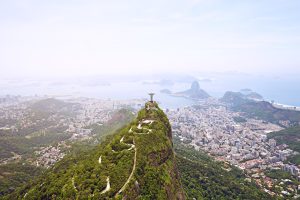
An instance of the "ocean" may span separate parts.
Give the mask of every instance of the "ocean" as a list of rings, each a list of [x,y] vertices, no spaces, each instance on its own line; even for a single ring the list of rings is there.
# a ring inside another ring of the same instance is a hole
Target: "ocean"
[[[179,82],[173,81],[167,84],[158,84],[156,80],[149,81],[146,83],[143,81],[115,81],[106,84],[100,83],[102,84],[83,84],[79,81],[66,82],[64,81],[36,81],[27,79],[22,81],[14,80],[0,80],[0,95],[20,95],[24,96],[37,95],[69,96],[72,97],[86,97],[106,99],[124,99],[147,98],[150,91],[155,93],[154,99],[158,101],[163,108],[168,108],[173,109],[185,106],[193,105],[195,102],[185,98],[173,97],[169,95],[161,93],[160,90],[164,89],[168,89],[173,92],[177,92],[189,89],[192,81]],[[218,98],[223,96],[226,91],[238,91],[242,89],[248,88],[262,95],[265,100],[273,100],[278,103],[294,106],[300,106],[300,80],[296,76],[284,77],[253,76],[245,74],[215,74],[204,77],[198,77],[200,86],[203,89],[212,96]]]

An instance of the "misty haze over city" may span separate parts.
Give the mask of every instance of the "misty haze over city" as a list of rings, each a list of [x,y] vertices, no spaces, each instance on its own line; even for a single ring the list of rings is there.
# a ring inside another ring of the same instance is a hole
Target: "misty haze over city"
[[[289,1],[283,2],[279,0],[271,1],[207,1],[203,0],[171,1],[77,1],[71,3],[67,1],[55,1],[14,0],[10,1],[1,1],[0,12],[0,54],[1,77],[65,77],[108,74],[113,75],[130,75],[168,73],[184,73],[191,74],[205,72],[222,72],[235,71],[257,75],[268,75],[279,76],[283,74],[300,74],[299,59],[300,45],[299,25],[300,18],[298,1]]]
[[[113,82],[139,82],[138,87],[143,87],[142,82],[168,80],[169,86],[179,82],[189,85],[194,80],[200,81],[200,85],[215,97],[220,97],[228,90],[252,89],[261,93],[268,99],[287,104],[299,105],[299,87],[298,76],[300,72],[299,61],[300,43],[300,24],[299,1],[240,1],[204,1],[200,0],[176,1],[76,1],[71,4],[66,1],[14,1],[1,1],[0,12],[0,63],[1,71],[0,94],[43,95],[47,94],[58,95],[85,95],[95,97],[120,98],[114,93],[104,93]],[[103,95],[84,93],[82,87],[89,85],[99,86],[96,90]],[[142,97],[147,91],[140,95],[132,95],[133,90],[128,90],[124,98]],[[147,90],[153,89],[148,86]]]
[[[220,199],[225,200],[285,200],[300,199],[300,0],[149,0],[76,0],[72,1],[62,0],[41,1],[35,0],[0,0],[0,200],[28,199],[41,200],[67,199],[72,200],[90,199],[94,200],[103,199],[200,200]]]

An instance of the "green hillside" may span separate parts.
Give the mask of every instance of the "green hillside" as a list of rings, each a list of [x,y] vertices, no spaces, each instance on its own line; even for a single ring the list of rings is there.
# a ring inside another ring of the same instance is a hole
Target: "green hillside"
[[[207,155],[192,148],[181,145],[177,142],[175,142],[175,147],[178,169],[181,176],[181,180],[188,199],[207,200],[213,199],[220,200],[218,199],[227,200],[237,199],[244,200],[252,200],[275,199],[261,190],[255,183],[247,181],[246,177],[242,171],[236,168],[221,162],[217,162],[213,160]]]
[[[1,199],[126,199],[163,199],[177,200],[186,199],[196,200],[207,199],[273,199],[268,194],[263,192],[258,186],[245,176],[243,172],[227,164],[215,161],[203,153],[181,144],[175,137],[174,141],[176,156],[173,151],[172,134],[170,125],[167,117],[158,107],[156,103],[148,102],[135,119],[128,124],[111,135],[107,135],[106,139],[99,145],[93,148],[87,144],[87,148],[79,146],[48,170],[44,171],[41,175]],[[125,120],[120,115],[121,122]]]
[[[138,114],[137,118],[125,127],[119,130],[114,135],[106,137],[108,138],[94,149],[67,156],[36,179],[7,196],[3,199],[173,199],[185,199],[184,193],[182,188],[177,170],[176,163],[172,147],[171,134],[171,128],[167,118],[163,111],[158,108],[157,104],[148,102],[145,107]]]
[[[58,113],[56,112],[67,114],[69,114],[73,112],[77,109],[79,105],[74,103],[69,103],[56,99],[52,98],[48,98],[48,99],[39,100],[29,107],[34,111],[37,112],[50,112]]]
[[[238,92],[226,92],[224,96],[220,100],[228,104],[233,111],[242,112],[244,113],[246,117],[256,118],[273,123],[280,124],[280,121],[289,121],[290,126],[291,125],[300,123],[300,111],[281,109],[274,107],[271,103],[264,101],[255,101],[247,98],[240,93]]]
[[[13,152],[22,155],[22,159],[5,165],[0,165],[0,197],[12,192],[18,187],[23,185],[44,171],[44,168],[34,166],[31,162],[35,157],[34,151],[38,147],[48,145],[57,145],[58,142],[65,141],[72,148],[63,150],[70,155],[76,155],[79,153],[93,149],[99,142],[103,141],[106,136],[115,132],[122,127],[130,122],[133,118],[133,114],[129,110],[121,109],[112,113],[112,119],[100,126],[98,124],[94,124],[90,127],[93,133],[93,137],[89,140],[77,141],[76,142],[65,140],[71,136],[67,133],[62,133],[64,129],[60,130],[60,132],[51,132],[45,135],[38,135],[35,137],[27,138],[23,136],[14,135],[8,136],[0,136],[0,158],[10,157]],[[64,136],[69,136],[69,137],[62,137]],[[55,130],[59,131],[59,129]]]
[[[286,144],[290,147],[289,148],[300,153],[300,126],[294,126],[296,127],[292,127],[276,132],[270,133],[268,134],[268,138],[271,139],[271,138],[275,139],[278,144]],[[299,165],[300,163],[300,154],[292,156],[287,160],[290,161],[292,163]]]

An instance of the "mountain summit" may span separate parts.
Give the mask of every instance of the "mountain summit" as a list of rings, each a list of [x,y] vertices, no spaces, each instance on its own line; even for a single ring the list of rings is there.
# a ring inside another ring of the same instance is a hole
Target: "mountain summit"
[[[18,189],[7,198],[22,199],[131,199],[156,199],[183,200],[185,197],[181,184],[177,169],[175,157],[173,150],[172,135],[171,128],[168,119],[164,113],[158,106],[156,102],[147,102],[144,109],[140,110],[136,119],[109,138],[96,148],[87,152],[71,156],[67,156],[57,163],[40,177],[23,187]]]
[[[206,92],[202,89],[200,87],[198,81],[194,81],[193,83],[192,81],[191,88],[185,91],[179,92],[174,95],[178,95],[190,98],[197,99],[204,99],[210,97],[207,92]]]
[[[191,89],[189,90],[195,91],[195,92],[200,90],[200,87],[198,82],[196,81],[194,81],[191,86]]]

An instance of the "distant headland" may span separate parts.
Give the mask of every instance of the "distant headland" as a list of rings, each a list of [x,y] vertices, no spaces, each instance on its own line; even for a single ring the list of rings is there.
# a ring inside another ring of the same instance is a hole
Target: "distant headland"
[[[202,99],[206,99],[210,97],[210,96],[207,92],[200,88],[198,81],[193,81],[191,85],[190,89],[184,91],[178,92],[173,93],[173,92],[167,89],[164,89],[159,92],[167,94],[177,97],[183,97],[196,100]]]

